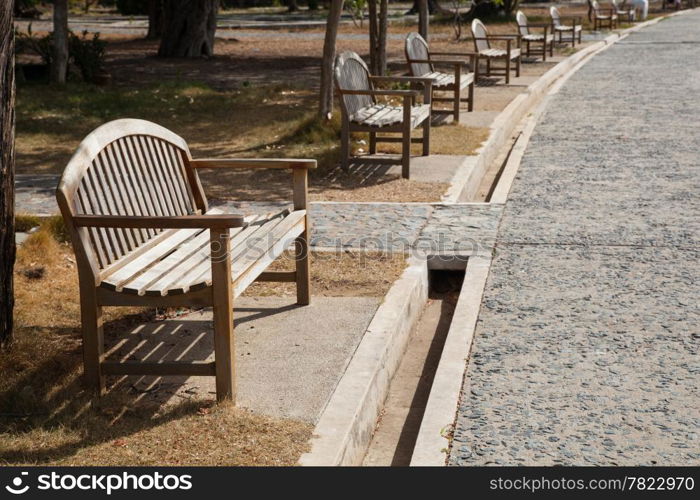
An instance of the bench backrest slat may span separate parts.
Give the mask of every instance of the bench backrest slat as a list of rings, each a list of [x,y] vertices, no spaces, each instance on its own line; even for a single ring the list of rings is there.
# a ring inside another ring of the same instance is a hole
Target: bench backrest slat
[[[347,115],[351,116],[361,109],[373,105],[375,101],[371,95],[353,95],[343,94],[343,90],[372,90],[373,86],[369,78],[370,75],[369,70],[363,60],[354,52],[348,51],[342,53],[336,58],[335,71],[335,81],[336,87],[340,95],[341,106]]]
[[[101,271],[139,248],[161,233],[162,229],[78,228],[71,223],[74,215],[178,216],[206,210],[205,199],[195,172],[188,166],[189,152],[185,141],[171,132],[155,124],[141,120],[125,119],[104,124],[86,137],[64,171],[57,193],[60,208],[71,233],[76,254],[92,272],[97,281]],[[191,179],[197,179],[195,187],[191,186]]]
[[[414,60],[430,60],[429,48],[427,43],[419,33],[411,32],[407,37],[405,41],[405,50],[407,61],[409,65],[410,72],[412,76],[421,76],[433,72],[433,65],[429,63],[423,63],[411,62]]]

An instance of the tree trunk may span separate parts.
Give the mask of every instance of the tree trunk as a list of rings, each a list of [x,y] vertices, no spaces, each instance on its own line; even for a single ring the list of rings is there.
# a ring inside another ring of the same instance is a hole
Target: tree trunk
[[[298,3],[297,5],[297,0],[283,0],[283,5],[287,6],[288,12],[295,12],[299,10]]]
[[[163,0],[164,28],[158,53],[159,57],[211,57],[213,53],[216,25],[216,19],[219,0]]]
[[[53,58],[51,68],[51,82],[62,85],[66,83],[66,79],[69,53],[68,44],[68,4],[67,0],[54,0],[53,23]]]
[[[377,51],[378,47],[378,23],[377,0],[368,0],[368,11],[369,33],[369,49],[370,63],[369,68],[371,73],[378,76],[380,68],[378,55]]]
[[[411,9],[406,13],[413,15],[420,13],[420,4],[424,1],[426,1],[428,6],[428,10],[430,14],[434,14],[440,12],[444,13],[446,9],[442,9],[437,0],[413,0],[413,4]]]
[[[429,13],[428,0],[417,0],[419,9],[419,33],[427,42],[428,40]]]
[[[14,214],[14,129],[15,125],[14,102],[15,91],[14,70],[14,48],[13,3],[8,1],[0,5],[0,347],[6,344],[12,339],[14,298],[13,291],[13,270],[15,258]]]
[[[386,50],[388,15],[388,0],[380,0],[379,20],[378,32],[377,49],[378,63],[379,69],[377,74],[381,76],[386,75],[387,65]]]
[[[369,16],[370,62],[370,72],[374,75],[385,75],[386,71],[386,46],[387,32],[388,0],[369,0],[368,7]],[[377,12],[377,2],[379,2],[379,12]]]
[[[328,15],[324,42],[320,86],[319,114],[322,119],[327,120],[331,118],[333,107],[333,74],[337,33],[342,12],[344,0],[332,0],[330,6]]]
[[[163,0],[149,0],[148,13],[149,11],[149,19],[148,30],[146,38],[151,40],[158,39],[162,36],[164,29]]]

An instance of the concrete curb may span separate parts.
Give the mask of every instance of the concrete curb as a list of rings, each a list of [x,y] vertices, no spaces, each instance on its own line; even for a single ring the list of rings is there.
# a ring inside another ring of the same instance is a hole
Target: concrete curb
[[[444,465],[447,457],[448,439],[446,435],[450,432],[454,421],[455,405],[461,393],[465,367],[470,351],[483,293],[491,264],[491,259],[470,259],[467,265],[463,284],[444,346],[423,417],[411,460],[411,466],[421,466]]]
[[[386,398],[391,380],[405,351],[411,331],[419,317],[427,300],[428,288],[428,269],[426,261],[415,259],[391,288],[377,311],[344,374],[332,395],[315,428],[311,442],[312,450],[302,456],[299,463],[303,466],[332,466],[361,464],[374,432],[378,418]]]

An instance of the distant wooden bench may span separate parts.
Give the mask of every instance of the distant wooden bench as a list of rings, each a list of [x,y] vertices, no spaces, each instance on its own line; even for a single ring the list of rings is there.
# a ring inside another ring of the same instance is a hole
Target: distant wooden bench
[[[505,77],[505,84],[510,83],[510,74],[513,60],[515,64],[516,77],[520,77],[521,58],[520,39],[520,35],[489,35],[485,25],[478,19],[473,19],[471,27],[475,49],[478,54],[480,59],[486,60],[486,70],[483,74],[480,69],[477,74],[487,76],[497,75]],[[506,42],[506,49],[492,48],[490,42],[498,40]],[[506,67],[500,68],[492,68],[491,61],[504,61]],[[512,47],[514,41],[518,47]]]
[[[448,110],[432,108],[432,114],[452,114],[455,122],[460,122],[460,102],[468,102],[468,111],[473,111],[474,97],[474,85],[475,77],[474,72],[478,65],[478,55],[473,53],[437,52],[430,51],[427,43],[420,34],[413,32],[406,37],[405,44],[405,52],[410,74],[415,77],[432,78],[432,103],[441,102],[450,102],[454,105],[452,111]],[[452,72],[448,73],[437,71],[436,66],[452,66]],[[452,98],[435,96],[435,92],[452,92]],[[469,62],[472,72],[462,73],[462,66]],[[463,89],[467,89],[467,96],[463,98],[462,93]]]
[[[618,18],[616,9],[612,8],[607,8],[605,9],[600,6],[597,0],[588,0],[589,6],[589,19],[590,21],[592,16],[593,26],[593,30],[596,31],[601,28],[605,28],[606,27],[611,30],[616,28],[618,23]]]
[[[548,32],[550,25],[546,24],[535,24],[529,23],[526,15],[519,9],[516,14],[516,19],[521,39],[525,44],[525,54],[528,58],[531,53],[542,56],[544,62],[546,60],[548,50],[551,57],[553,56],[554,36]],[[530,28],[538,28],[542,29],[542,33],[533,33]],[[531,47],[532,43],[539,48],[535,49]]]
[[[297,282],[297,304],[310,303],[307,204],[307,169],[316,167],[315,160],[233,159],[192,159],[186,141],[165,128],[143,120],[121,119],[102,125],[86,137],[66,167],[57,190],[57,201],[71,236],[79,273],[85,380],[101,393],[105,387],[104,375],[215,375],[217,399],[235,399],[233,320],[233,300],[254,281]],[[213,306],[215,354],[214,362],[109,362],[104,360],[102,306],[186,307],[191,306]],[[228,215],[209,207],[198,177],[198,170],[205,168],[287,168],[293,171],[293,209],[269,215],[244,218],[239,215]],[[288,272],[265,272],[266,268],[294,242],[297,251],[296,270]]]
[[[348,170],[350,159],[350,133],[355,132],[369,132],[369,154],[376,154],[376,145],[380,142],[402,142],[402,157],[397,160],[389,158],[362,158],[362,162],[391,163],[402,164],[402,177],[408,179],[410,175],[410,142],[421,142],[423,156],[429,155],[432,82],[432,78],[410,77],[392,77],[372,76],[363,60],[355,52],[342,52],[337,58],[335,65],[335,83],[341,105],[342,122],[341,135],[341,164],[343,169]],[[380,82],[404,83],[412,86],[423,85],[423,104],[414,105],[415,99],[421,95],[417,90],[388,90],[376,89],[374,84]],[[376,101],[378,96],[397,98],[402,100],[402,107]],[[422,138],[411,138],[411,130],[422,126]],[[379,133],[400,133],[402,137],[379,136]]]
[[[579,44],[581,43],[582,29],[582,18],[572,16],[566,17],[562,16],[556,6],[550,6],[550,15],[552,23],[553,33],[558,35],[558,42],[560,43],[564,42],[563,35],[568,34],[566,42],[571,41],[572,47],[574,47],[577,39]],[[564,21],[571,22],[571,24],[565,24]]]
[[[636,13],[636,9],[626,7],[626,0],[619,1],[617,0],[610,0],[611,5],[613,10],[619,19],[625,19],[627,23],[632,23],[635,21]]]

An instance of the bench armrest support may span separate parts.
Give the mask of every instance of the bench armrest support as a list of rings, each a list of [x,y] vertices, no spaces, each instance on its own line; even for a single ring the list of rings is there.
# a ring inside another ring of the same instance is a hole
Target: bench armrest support
[[[189,165],[193,168],[240,168],[244,169],[255,168],[270,168],[285,169],[290,168],[295,169],[299,168],[310,169],[316,168],[317,164],[316,160],[308,159],[273,159],[259,158],[211,159],[207,158],[205,159],[194,159],[189,161]]]

